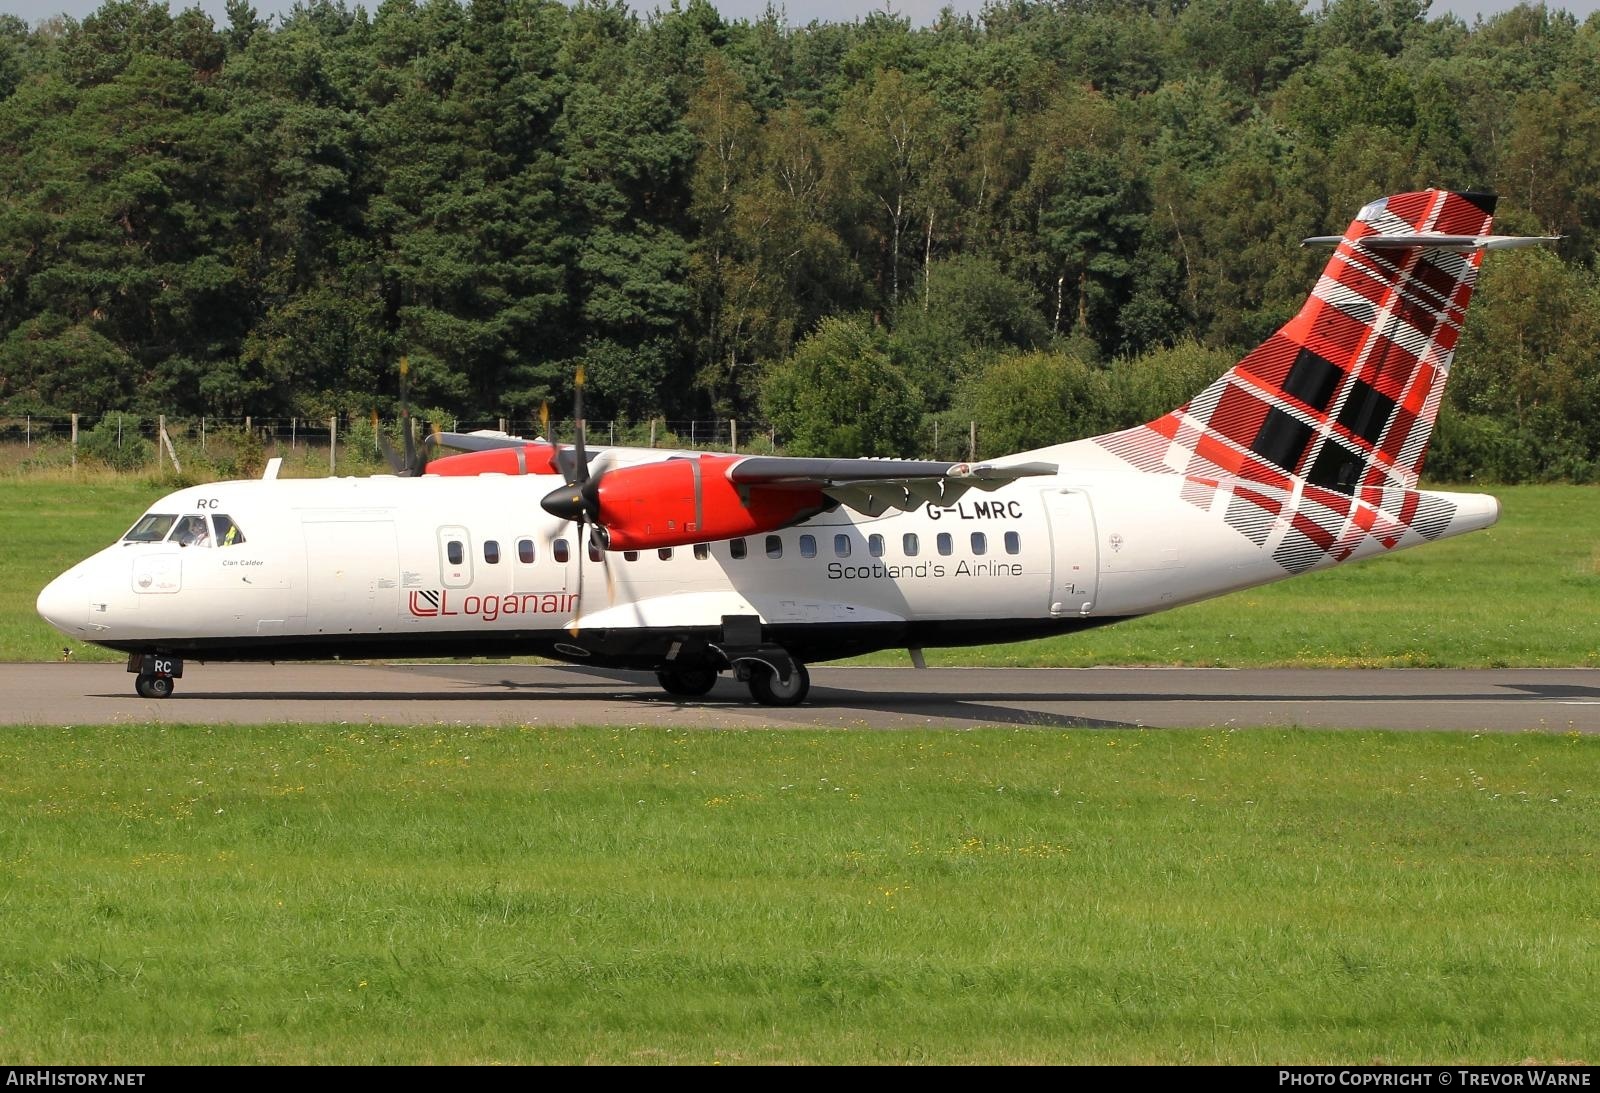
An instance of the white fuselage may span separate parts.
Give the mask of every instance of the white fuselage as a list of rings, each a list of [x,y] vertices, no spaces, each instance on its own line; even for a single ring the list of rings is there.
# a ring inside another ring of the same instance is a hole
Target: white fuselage
[[[577,527],[546,514],[538,504],[553,482],[548,476],[392,477],[224,482],[181,489],[150,507],[158,515],[225,514],[243,535],[231,545],[181,546],[174,542],[118,542],[72,568],[39,594],[40,614],[69,635],[127,651],[174,651],[200,659],[286,659],[339,655],[540,654],[579,661],[650,667],[674,640],[717,634],[732,618],[757,620],[764,634],[810,661],[886,647],[961,644],[1037,636],[1139,615],[1288,576],[1265,548],[1219,519],[1227,492],[1197,503],[1181,477],[1121,469],[1074,443],[1047,451],[1061,460],[1062,472],[965,494],[957,503],[869,517],[842,508],[779,531],[696,546],[590,556]],[[1492,498],[1449,494],[1457,509],[1447,535],[1491,524],[1499,510]],[[1371,542],[1351,558],[1385,550]],[[1412,531],[1397,547],[1424,541]]]

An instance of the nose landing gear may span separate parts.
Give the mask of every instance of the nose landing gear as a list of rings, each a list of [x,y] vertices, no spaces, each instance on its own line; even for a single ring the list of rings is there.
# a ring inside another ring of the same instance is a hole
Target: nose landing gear
[[[135,689],[137,694],[144,698],[161,699],[170,697],[174,689],[174,680],[183,676],[183,663],[181,658],[168,654],[130,653],[127,662],[127,671],[131,674],[136,674]]]
[[[136,691],[141,697],[159,699],[170,697],[174,688],[172,678],[165,676],[140,674],[136,679],[135,686]]]

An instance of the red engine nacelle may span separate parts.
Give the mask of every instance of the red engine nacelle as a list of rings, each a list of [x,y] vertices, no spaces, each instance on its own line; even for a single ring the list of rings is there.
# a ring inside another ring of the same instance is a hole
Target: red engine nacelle
[[[557,448],[547,444],[529,444],[516,447],[499,448],[458,454],[430,461],[425,468],[427,473],[448,476],[473,476],[489,473],[515,475],[559,473],[554,461]]]
[[[678,458],[606,471],[598,483],[599,523],[607,530],[609,550],[628,550],[658,548],[750,535],[786,527],[828,508],[829,500],[815,487],[737,486],[725,476],[729,467],[745,457],[726,455],[701,455],[694,458]]]

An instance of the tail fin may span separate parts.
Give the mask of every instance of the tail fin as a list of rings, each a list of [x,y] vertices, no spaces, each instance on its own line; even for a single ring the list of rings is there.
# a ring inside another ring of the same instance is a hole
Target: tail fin
[[[1349,495],[1376,489],[1415,489],[1482,254],[1495,202],[1494,196],[1432,190],[1387,197],[1365,207],[1345,232],[1312,293],[1297,316],[1189,403],[1145,426],[1099,439],[1106,448],[1144,469],[1215,478],[1240,478],[1282,488],[1295,482]]]
[[[1391,196],[1366,205],[1342,236],[1306,240],[1338,245],[1309,299],[1293,319],[1189,403],[1143,426],[1097,438],[1094,442],[1142,470],[1187,476],[1186,497],[1205,508],[1219,483],[1231,482],[1227,519],[1293,571],[1348,556],[1362,538],[1372,536],[1391,548],[1407,527],[1431,539],[1452,523],[1454,506],[1415,490],[1483,251],[1548,241],[1489,236],[1495,199],[1492,195],[1429,190]],[[1268,546],[1269,524],[1286,525]]]

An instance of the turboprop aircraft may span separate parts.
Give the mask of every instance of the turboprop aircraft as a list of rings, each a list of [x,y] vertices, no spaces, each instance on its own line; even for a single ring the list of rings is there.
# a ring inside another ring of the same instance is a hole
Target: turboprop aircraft
[[[795,705],[810,689],[806,664],[876,650],[999,642],[1081,630],[1485,527],[1499,516],[1492,496],[1419,490],[1422,462],[1483,252],[1548,240],[1491,235],[1493,196],[1428,189],[1370,203],[1341,235],[1308,240],[1337,248],[1304,306],[1291,321],[1183,407],[1138,427],[975,464],[906,460],[796,458],[608,448],[590,460],[580,427],[574,446],[539,446],[531,463],[470,461],[463,477],[428,473],[343,479],[234,481],[184,488],[157,501],[121,540],[54,579],[37,597],[39,614],[68,635],[126,652],[139,695],[166,698],[188,661],[534,654],[577,663],[654,671],[668,694],[699,697],[730,671],[760,704]],[[507,437],[484,448],[526,446]]]

